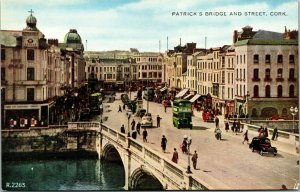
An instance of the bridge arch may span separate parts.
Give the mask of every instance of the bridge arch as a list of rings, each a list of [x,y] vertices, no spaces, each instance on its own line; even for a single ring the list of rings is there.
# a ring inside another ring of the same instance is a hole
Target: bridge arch
[[[131,175],[129,181],[129,188],[135,190],[162,190],[164,189],[163,185],[156,176],[151,173],[145,169],[143,168],[137,168]]]
[[[106,144],[103,148],[101,155],[101,160],[106,160],[111,162],[122,163],[124,166],[124,162],[120,155],[120,154],[116,148],[113,144],[107,143],[109,144]]]

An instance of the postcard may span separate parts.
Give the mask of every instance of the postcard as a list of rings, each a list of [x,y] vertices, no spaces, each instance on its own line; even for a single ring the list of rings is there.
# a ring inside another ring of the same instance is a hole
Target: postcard
[[[227,190],[232,191],[249,190],[299,190],[299,93],[298,0],[254,0],[250,1],[234,0],[162,0],[76,0],[68,1],[54,0],[50,1],[34,0],[2,0],[1,5],[1,28],[0,33],[1,57],[1,186],[3,191],[94,191],[135,190],[141,191],[164,190]]]

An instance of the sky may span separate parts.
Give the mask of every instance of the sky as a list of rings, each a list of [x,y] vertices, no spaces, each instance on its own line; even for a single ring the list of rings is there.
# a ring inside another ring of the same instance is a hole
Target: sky
[[[23,30],[26,26],[26,18],[31,14],[27,11],[34,10],[33,14],[37,19],[37,28],[43,33],[47,39],[54,38],[62,42],[66,33],[71,29],[77,29],[82,39],[85,49],[89,51],[122,50],[128,50],[131,48],[136,48],[140,51],[159,51],[163,52],[168,49],[172,49],[180,43],[180,37],[182,45],[191,42],[197,43],[197,48],[205,48],[205,36],[207,39],[206,48],[223,46],[232,44],[232,36],[234,30],[241,31],[244,26],[249,25],[256,31],[261,29],[269,31],[284,32],[284,25],[289,29],[298,29],[298,0],[253,0],[249,1],[241,0],[127,0],[11,0],[1,0],[1,30]],[[248,15],[250,11],[258,15]],[[191,13],[187,16],[182,14],[184,12]],[[237,14],[235,15],[230,15],[231,12]],[[167,45],[167,36],[168,38],[168,48]],[[209,13],[213,15],[206,15]]]

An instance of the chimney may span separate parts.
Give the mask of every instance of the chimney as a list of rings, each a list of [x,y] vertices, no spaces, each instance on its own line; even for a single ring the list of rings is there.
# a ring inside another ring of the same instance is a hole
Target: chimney
[[[237,30],[234,30],[233,37],[233,43],[236,43],[238,38],[238,34]]]
[[[51,45],[58,46],[58,39],[48,39],[48,44]]]

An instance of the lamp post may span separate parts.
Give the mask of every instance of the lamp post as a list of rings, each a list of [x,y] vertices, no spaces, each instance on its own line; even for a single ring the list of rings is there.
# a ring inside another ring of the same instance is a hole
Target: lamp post
[[[129,138],[131,134],[130,133],[130,128],[129,124],[131,115],[132,114],[131,111],[129,111],[126,113],[128,120],[128,136]]]
[[[190,146],[192,142],[192,140],[191,136],[188,136],[187,138],[187,142],[188,156],[188,165],[186,173],[187,172],[188,173],[193,173],[191,172],[190,163]]]
[[[174,84],[175,82],[175,89],[177,86],[177,79],[176,81],[177,76],[176,78],[177,72],[177,65],[175,61],[173,64],[173,65],[175,69],[175,75],[174,73],[175,79]]]
[[[295,116],[298,112],[298,108],[296,107],[291,106],[290,110],[293,117],[293,131],[295,134]]]

